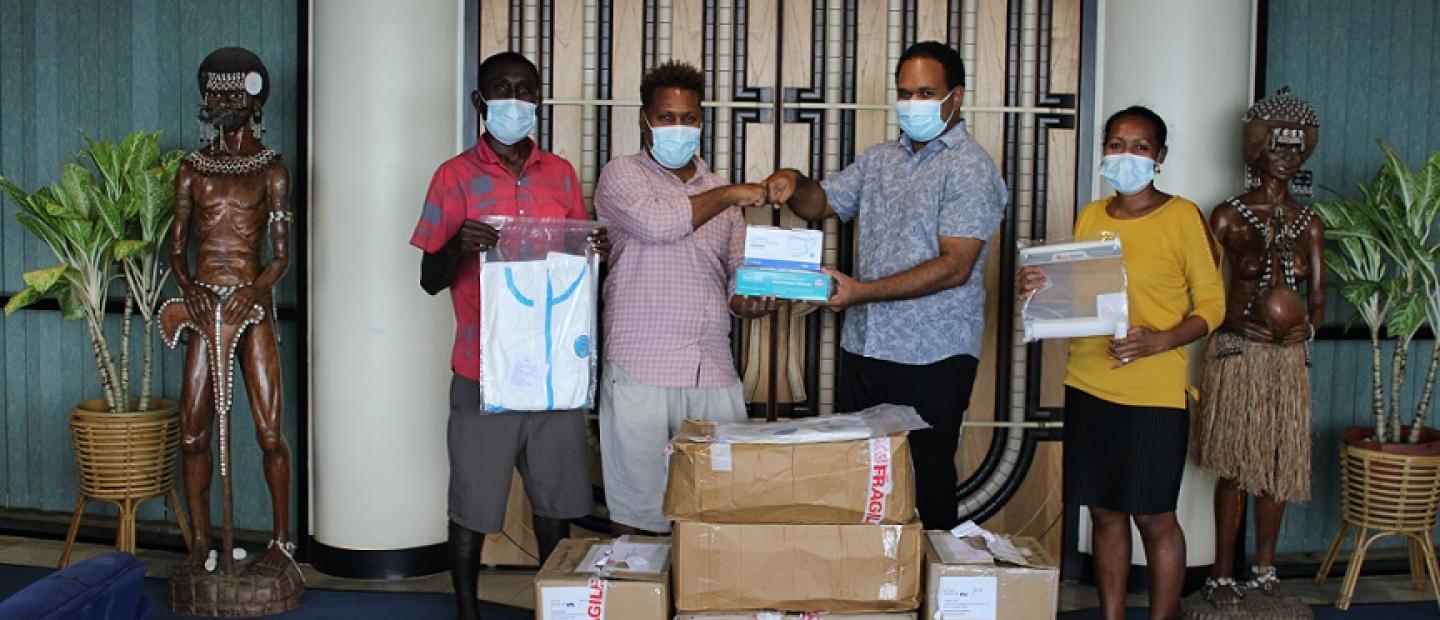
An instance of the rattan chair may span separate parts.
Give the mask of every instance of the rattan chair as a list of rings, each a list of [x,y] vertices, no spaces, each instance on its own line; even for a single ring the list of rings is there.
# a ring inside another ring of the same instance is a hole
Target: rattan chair
[[[1367,551],[1374,542],[1388,536],[1403,536],[1409,539],[1412,585],[1417,591],[1425,589],[1426,576],[1440,603],[1440,573],[1433,544],[1430,539],[1440,501],[1440,456],[1416,456],[1385,453],[1346,445],[1341,447],[1342,523],[1315,578],[1317,584],[1325,582],[1344,540],[1354,530],[1355,544],[1336,603],[1336,608],[1344,610],[1350,606]]]

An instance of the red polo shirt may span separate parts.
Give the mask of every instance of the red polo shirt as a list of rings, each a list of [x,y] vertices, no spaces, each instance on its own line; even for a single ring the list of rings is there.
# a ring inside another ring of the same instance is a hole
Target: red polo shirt
[[[577,175],[569,162],[534,145],[518,176],[503,164],[482,137],[475,147],[441,164],[432,178],[419,221],[411,238],[412,245],[428,253],[438,253],[459,230],[464,221],[490,215],[589,220]],[[450,288],[456,323],[456,330],[451,363],[456,374],[476,381],[480,379],[480,357],[479,327],[481,312],[478,256],[463,257]]]

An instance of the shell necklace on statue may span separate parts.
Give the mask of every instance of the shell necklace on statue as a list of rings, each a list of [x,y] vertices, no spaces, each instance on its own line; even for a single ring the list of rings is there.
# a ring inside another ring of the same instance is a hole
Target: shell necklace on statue
[[[203,151],[196,151],[189,154],[185,157],[185,161],[200,174],[207,176],[248,176],[267,170],[278,154],[274,150],[266,148],[247,156],[218,155],[208,154]]]
[[[1303,206],[1295,217],[1287,222],[1283,206],[1276,205],[1268,221],[1262,222],[1252,210],[1235,197],[1226,200],[1252,226],[1262,235],[1265,260],[1259,287],[1253,290],[1244,310],[1244,316],[1250,316],[1257,300],[1274,286],[1273,266],[1278,256],[1286,286],[1292,290],[1297,290],[1294,251],[1299,239],[1309,226],[1313,213],[1308,206]]]

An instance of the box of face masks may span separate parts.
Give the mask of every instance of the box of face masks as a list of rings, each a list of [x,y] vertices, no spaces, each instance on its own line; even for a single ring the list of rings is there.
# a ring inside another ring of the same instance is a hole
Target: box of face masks
[[[823,256],[823,231],[808,229],[787,229],[769,226],[752,225],[747,227],[743,266],[737,270],[736,294],[745,296],[823,302],[829,299],[831,288],[831,278],[819,272]]]
[[[787,229],[769,226],[751,225],[747,227],[744,254],[744,266],[751,267],[794,270],[818,271],[821,267],[823,251],[823,231],[811,229]]]
[[[737,271],[736,294],[753,297],[773,297],[782,299],[824,302],[830,298],[831,278],[818,271],[809,271],[740,267]]]

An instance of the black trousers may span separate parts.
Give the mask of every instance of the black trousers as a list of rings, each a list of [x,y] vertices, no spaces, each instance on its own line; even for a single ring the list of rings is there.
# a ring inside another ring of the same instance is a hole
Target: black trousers
[[[852,412],[883,403],[911,406],[933,428],[910,433],[909,439],[915,471],[918,510],[925,528],[949,530],[958,524],[957,472],[955,461],[964,413],[968,407],[976,374],[978,359],[967,355],[955,356],[927,365],[900,364],[856,355],[842,349],[841,353],[844,372],[837,387],[836,404],[837,412]]]

